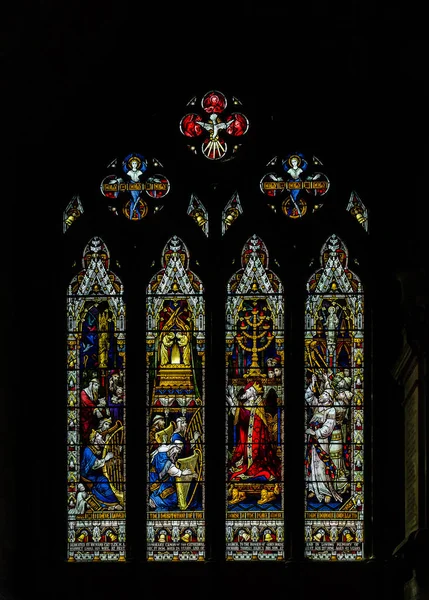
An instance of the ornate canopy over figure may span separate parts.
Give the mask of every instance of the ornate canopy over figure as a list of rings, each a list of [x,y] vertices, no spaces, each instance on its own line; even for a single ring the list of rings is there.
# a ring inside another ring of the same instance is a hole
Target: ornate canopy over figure
[[[196,275],[189,270],[189,257],[188,250],[178,238],[173,237],[165,247],[162,260],[163,268],[152,279],[148,287],[147,314],[147,322],[148,358],[152,374],[150,384],[152,405],[173,408],[201,405],[202,366],[204,358],[205,321],[202,283]]]

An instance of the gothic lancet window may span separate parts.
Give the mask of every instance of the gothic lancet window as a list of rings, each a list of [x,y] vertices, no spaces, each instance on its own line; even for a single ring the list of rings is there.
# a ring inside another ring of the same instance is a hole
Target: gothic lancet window
[[[99,237],[93,237],[84,249],[83,268],[70,282],[67,299],[68,336],[67,341],[67,394],[68,528],[68,561],[124,561],[126,557],[125,528],[126,504],[126,485],[125,474],[126,452],[125,368],[126,356],[125,307],[122,282],[110,269],[109,250]]]
[[[262,240],[254,234],[244,246],[241,257],[241,267],[229,280],[227,290],[226,313],[226,391],[227,409],[226,432],[227,463],[226,560],[281,560],[284,555],[283,421],[284,399],[283,367],[284,361],[284,304],[283,287],[277,275],[268,268],[268,251]]]
[[[364,302],[362,285],[359,277],[348,268],[348,252],[344,242],[334,234],[330,236],[321,249],[320,266],[308,281],[305,311],[305,473],[306,481],[305,522],[305,556],[310,559],[335,560],[361,560],[363,556],[364,517],[363,432],[364,421],[363,372],[364,332],[363,328]]]
[[[189,251],[179,237],[173,236],[166,244],[161,257],[162,269],[153,276],[147,288],[146,351],[148,447],[147,452],[148,491],[147,533],[147,560],[165,560],[182,561],[205,560],[204,462],[205,349],[206,345],[205,312],[202,281],[189,268]]]

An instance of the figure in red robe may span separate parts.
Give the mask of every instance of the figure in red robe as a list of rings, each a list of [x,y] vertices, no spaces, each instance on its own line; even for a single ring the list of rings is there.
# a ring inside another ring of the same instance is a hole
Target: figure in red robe
[[[228,389],[227,400],[234,415],[234,424],[236,428],[237,440],[229,464],[229,480],[244,480],[273,481],[281,479],[281,462],[276,452],[276,446],[272,439],[268,422],[271,416],[265,412],[262,398],[263,386],[258,382],[251,381],[245,387],[241,396],[237,399],[234,394],[232,386]]]
[[[100,383],[97,378],[92,378],[86,388],[82,389],[80,396],[80,418],[82,442],[84,445],[89,443],[89,436],[92,429],[97,429],[97,420],[94,415],[94,409],[96,408],[99,401],[98,394]]]

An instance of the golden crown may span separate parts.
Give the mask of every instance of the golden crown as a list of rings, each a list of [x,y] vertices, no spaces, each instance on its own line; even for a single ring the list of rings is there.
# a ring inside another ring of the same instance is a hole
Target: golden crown
[[[263,386],[258,382],[254,382],[253,386],[257,393],[263,393]]]

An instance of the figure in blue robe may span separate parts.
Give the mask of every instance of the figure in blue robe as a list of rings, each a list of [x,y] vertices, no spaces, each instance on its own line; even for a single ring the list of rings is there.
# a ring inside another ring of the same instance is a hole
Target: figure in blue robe
[[[83,451],[80,468],[81,468],[81,475],[86,481],[91,492],[97,499],[100,503],[102,508],[105,508],[119,505],[118,500],[112,489],[108,478],[103,474],[102,469],[105,463],[113,457],[112,453],[107,453],[104,458],[100,458],[101,454],[101,449],[104,444],[104,440],[101,434],[93,431],[90,437],[90,443]]]
[[[152,454],[149,477],[150,481],[150,491],[149,504],[152,509],[161,510],[177,510],[178,506],[178,501],[175,478],[185,475],[192,475],[191,469],[180,470],[175,463],[183,448],[183,442],[177,440],[173,443],[160,445]]]
[[[286,172],[290,175],[289,181],[300,182],[302,181],[301,174],[306,170],[308,165],[302,154],[290,154],[283,162],[283,167]],[[299,198],[301,194],[301,189],[300,188],[296,189],[290,189],[290,197],[293,204],[299,216],[301,216],[301,210],[299,204]]]

